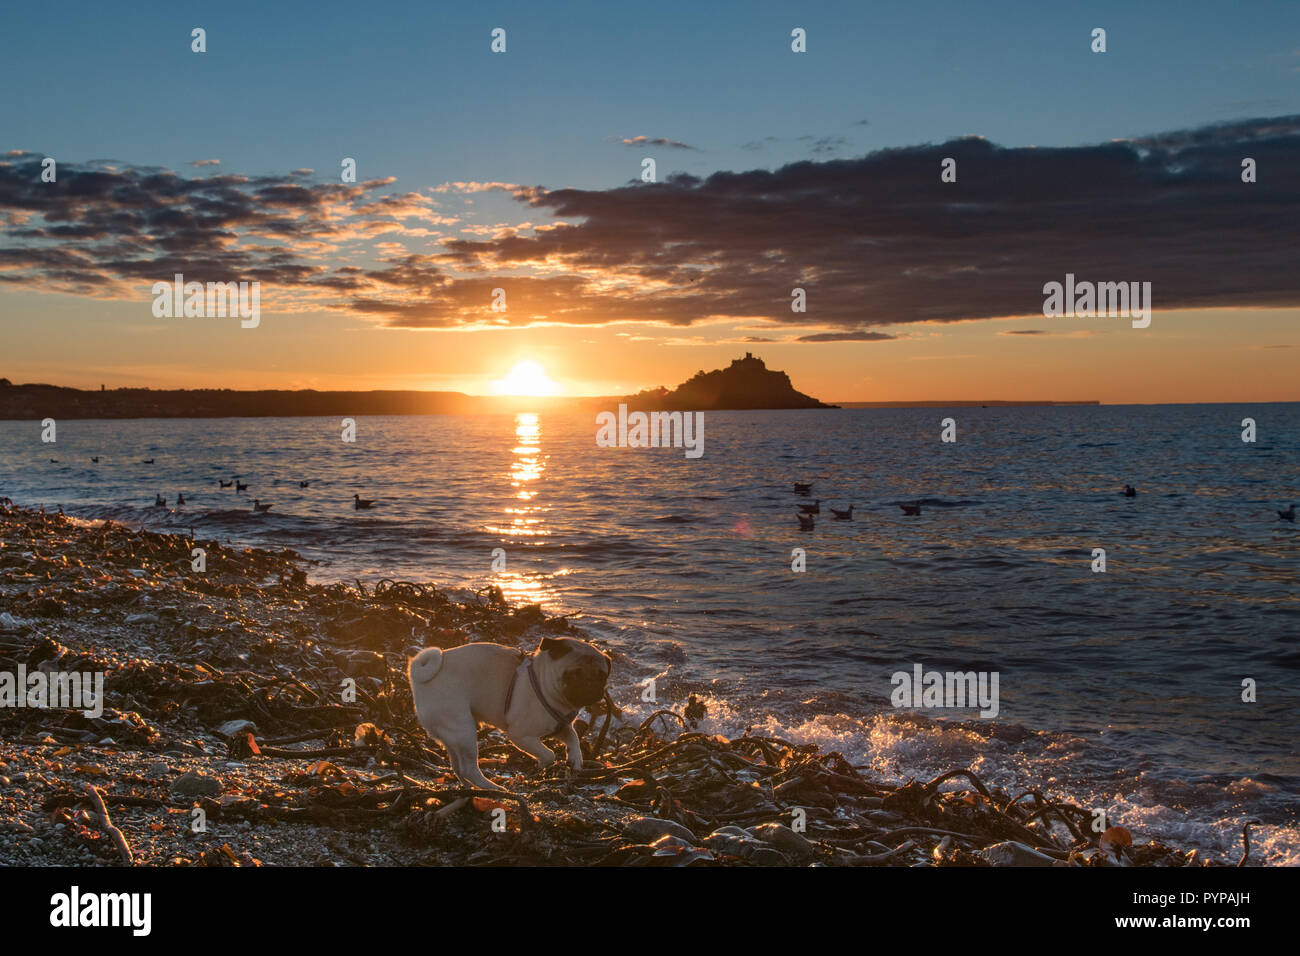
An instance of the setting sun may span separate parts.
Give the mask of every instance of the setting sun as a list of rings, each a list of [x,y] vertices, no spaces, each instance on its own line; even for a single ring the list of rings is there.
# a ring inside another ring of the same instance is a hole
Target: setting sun
[[[505,378],[492,383],[494,393],[501,395],[528,396],[536,397],[556,395],[559,391],[559,385],[548,378],[542,366],[535,361],[525,360],[516,363]]]

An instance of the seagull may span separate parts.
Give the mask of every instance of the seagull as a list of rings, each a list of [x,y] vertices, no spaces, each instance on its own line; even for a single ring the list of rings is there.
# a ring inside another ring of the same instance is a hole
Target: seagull
[[[154,464],[156,460],[152,458],[147,460],[142,460],[142,462],[140,463],[147,464]]]
[[[811,505],[802,504],[798,506],[799,510],[806,514],[820,514],[820,498]]]
[[[1294,502],[1287,510],[1280,510],[1277,512],[1280,520],[1295,521],[1296,514]]]
[[[219,488],[227,488],[232,487],[235,483],[233,480],[228,482],[223,480],[219,479]]]
[[[1136,489],[1131,486],[1126,484],[1124,491],[1124,495],[1127,497],[1136,497],[1137,493]]]
[[[850,505],[847,510],[830,509],[835,519],[840,520],[852,520],[854,505]]]
[[[256,513],[264,513],[268,511],[272,508],[272,504],[261,504],[259,499],[255,499],[253,503],[253,508]]]
[[[361,499],[358,494],[354,494],[354,510],[362,510],[371,508],[375,501],[374,500]]]
[[[177,506],[185,505],[186,503],[182,493],[178,493],[177,500]]]
[[[794,493],[801,495],[809,495],[813,482],[805,483],[800,483],[796,482],[794,485]]]
[[[155,507],[164,507],[166,504],[165,498],[160,494],[156,494],[155,503]]]
[[[919,516],[921,513],[921,505],[919,501],[911,505],[903,504],[899,504],[905,516]]]
[[[810,531],[814,529],[815,525],[814,518],[809,514],[798,514],[795,516],[799,519],[800,526],[801,531]]]
[[[93,456],[91,459],[92,463],[94,463],[98,464],[100,460],[100,456]]]
[[[299,481],[299,488],[308,488],[310,485],[310,479],[305,481]]]
[[[236,480],[235,485],[237,492],[246,491],[249,486],[245,483],[241,483]]]

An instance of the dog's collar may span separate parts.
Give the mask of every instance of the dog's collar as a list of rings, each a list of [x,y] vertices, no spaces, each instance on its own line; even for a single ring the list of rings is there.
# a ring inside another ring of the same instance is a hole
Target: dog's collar
[[[532,665],[532,658],[525,656],[523,664],[515,670],[506,695],[504,713],[508,716],[520,670],[526,671],[534,693],[552,718],[556,720],[556,731],[571,723],[579,715],[577,710],[564,714],[556,710],[546,699],[541,689]]]

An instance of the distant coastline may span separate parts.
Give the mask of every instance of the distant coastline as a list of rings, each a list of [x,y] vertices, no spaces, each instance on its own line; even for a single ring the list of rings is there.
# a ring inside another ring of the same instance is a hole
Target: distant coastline
[[[923,401],[857,402],[840,402],[837,407],[848,408],[911,408],[934,407],[1029,407],[1052,406],[1096,406],[1102,403],[1098,400],[1054,401],[1050,400],[983,400],[965,400],[943,401],[927,400]]]
[[[834,408],[794,389],[786,373],[767,369],[762,361],[748,353],[725,369],[699,373],[675,389],[657,388],[626,396],[580,397],[473,396],[459,392],[366,390],[362,391],[107,388],[93,391],[43,384],[14,384],[0,377],[0,420],[57,419],[193,418],[464,414],[505,413],[526,407],[532,411],[611,409],[623,402],[638,410],[706,410]]]

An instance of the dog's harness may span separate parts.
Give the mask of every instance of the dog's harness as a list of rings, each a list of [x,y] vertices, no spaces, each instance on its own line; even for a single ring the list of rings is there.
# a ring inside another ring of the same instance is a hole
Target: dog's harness
[[[578,714],[577,710],[564,714],[556,710],[546,699],[539,685],[532,663],[531,657],[525,656],[524,661],[516,670],[513,675],[506,695],[504,712],[508,718],[508,714],[512,701],[517,681],[521,670],[526,672],[534,693],[550,716],[556,720],[556,731],[572,723]]]

